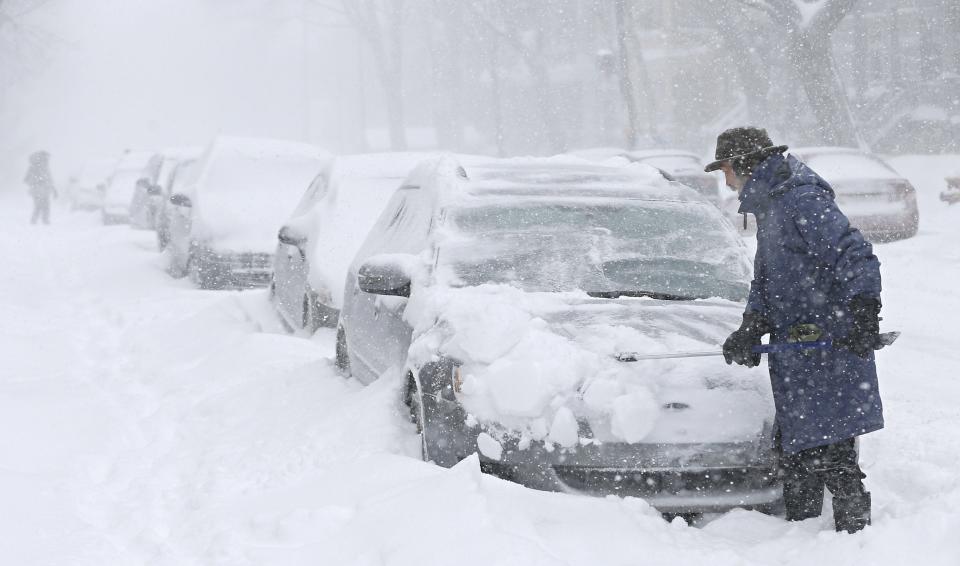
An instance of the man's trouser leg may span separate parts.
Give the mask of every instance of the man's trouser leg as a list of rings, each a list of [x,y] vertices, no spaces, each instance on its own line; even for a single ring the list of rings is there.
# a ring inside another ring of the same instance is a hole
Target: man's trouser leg
[[[40,204],[40,211],[43,223],[48,225],[50,222],[50,198],[42,198]]]
[[[783,455],[784,483],[784,496],[788,520],[801,520],[820,515],[824,485],[828,488],[833,496],[835,526],[837,531],[857,532],[870,523],[871,499],[862,482],[864,475],[858,464],[854,438],[802,451],[792,455]]]
[[[862,480],[865,476],[858,464],[858,457],[855,446],[855,439],[851,438],[825,447],[825,452],[816,467],[818,473],[833,496],[833,505],[836,530],[851,533],[861,530],[871,522],[871,495],[866,490]]]
[[[32,214],[30,220],[31,224],[35,224],[39,220],[41,213],[41,199],[37,197],[33,197],[33,203],[34,205]]]
[[[808,469],[804,455],[805,451],[795,454],[787,454],[783,452],[778,438],[777,446],[780,451],[780,465],[783,484],[783,490],[786,519],[790,521],[799,521],[820,516],[822,512],[822,506],[824,494],[824,484],[820,477]]]

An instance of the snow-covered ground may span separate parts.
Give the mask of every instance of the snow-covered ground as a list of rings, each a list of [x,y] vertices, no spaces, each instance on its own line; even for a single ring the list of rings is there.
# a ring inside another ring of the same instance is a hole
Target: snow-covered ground
[[[957,379],[960,308],[954,289],[960,277],[960,208],[937,201],[944,174],[960,168],[960,157],[902,157],[891,162],[918,185],[921,210],[920,233],[910,240],[877,246],[884,277],[884,329],[904,331],[899,343],[878,355],[887,429],[862,438],[862,460],[875,503],[874,526],[855,536],[834,533],[828,508],[822,518],[793,524],[754,512],[734,511],[694,527],[666,522],[642,500],[583,497],[533,491],[481,474],[473,458],[448,471],[419,461],[416,434],[399,407],[399,383],[384,379],[367,388],[337,376],[331,362],[333,335],[324,330],[311,341],[284,335],[262,292],[204,292],[167,277],[150,233],[99,225],[97,214],[55,212],[52,227],[29,226],[27,195],[16,189],[0,199],[0,255],[4,262],[0,300],[0,564],[150,564],[191,565],[294,564],[514,564],[518,565],[699,564],[721,565],[960,564],[960,383]]]

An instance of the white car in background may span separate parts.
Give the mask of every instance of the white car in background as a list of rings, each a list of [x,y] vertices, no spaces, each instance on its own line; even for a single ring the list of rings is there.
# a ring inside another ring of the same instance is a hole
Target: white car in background
[[[169,242],[171,219],[176,212],[176,207],[171,204],[172,195],[190,196],[191,186],[189,182],[194,168],[198,166],[198,158],[194,159],[185,159],[177,162],[166,181],[161,187],[161,199],[157,206],[155,225],[158,246],[158,250],[163,252]]]
[[[145,170],[154,154],[153,152],[131,151],[124,154],[118,161],[115,169],[107,182],[101,208],[103,224],[129,223],[131,218],[131,210],[138,181],[145,178]]]
[[[168,271],[175,276],[188,275],[196,285],[204,289],[265,287],[270,284],[277,231],[303,194],[304,190],[330,160],[330,154],[312,145],[287,141],[219,136],[213,141],[185,179],[181,188],[170,197],[171,214],[169,226],[169,241],[165,249],[169,262]]]
[[[156,230],[158,213],[162,205],[164,188],[168,186],[171,175],[179,162],[185,159],[196,159],[202,153],[203,147],[185,147],[183,148],[171,148],[163,150],[153,155],[144,170],[142,177],[145,181],[136,183],[133,198],[131,204],[131,225],[136,228]]]
[[[810,147],[806,148],[792,148],[790,152],[802,161],[831,185],[836,193],[836,202],[853,226],[857,228],[870,240],[885,241],[909,238],[916,234],[919,226],[919,215],[915,189],[910,182],[880,158],[853,148],[833,147]]]
[[[117,164],[117,158],[105,158],[88,162],[84,165],[76,179],[70,186],[67,196],[71,210],[100,210],[103,206],[103,201],[107,183]]]
[[[391,196],[417,164],[430,156],[424,153],[381,153],[337,157],[311,184],[291,216],[279,230],[271,289],[271,300],[284,323],[293,330],[315,331],[319,326],[335,326],[343,294],[343,284],[347,269],[360,245]]]

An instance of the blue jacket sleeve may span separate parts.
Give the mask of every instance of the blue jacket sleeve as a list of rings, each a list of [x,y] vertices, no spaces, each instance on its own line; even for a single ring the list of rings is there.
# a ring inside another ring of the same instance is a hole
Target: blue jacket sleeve
[[[798,231],[808,248],[808,253],[821,269],[831,270],[843,300],[848,301],[859,294],[879,299],[881,290],[880,262],[873,253],[871,244],[865,240],[859,231],[851,227],[847,218],[828,195],[820,187],[808,186],[791,191],[789,207],[794,222]]]
[[[765,284],[767,273],[765,262],[759,251],[755,254],[754,267],[754,274],[751,282],[749,295],[745,312],[749,313],[751,312],[756,313],[765,318],[766,316],[766,293]]]

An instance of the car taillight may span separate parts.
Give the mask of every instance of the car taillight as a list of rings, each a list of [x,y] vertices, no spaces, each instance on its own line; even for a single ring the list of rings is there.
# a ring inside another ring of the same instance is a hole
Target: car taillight
[[[898,183],[894,186],[894,190],[890,193],[889,200],[894,202],[907,200],[915,193],[915,189],[908,183]]]

